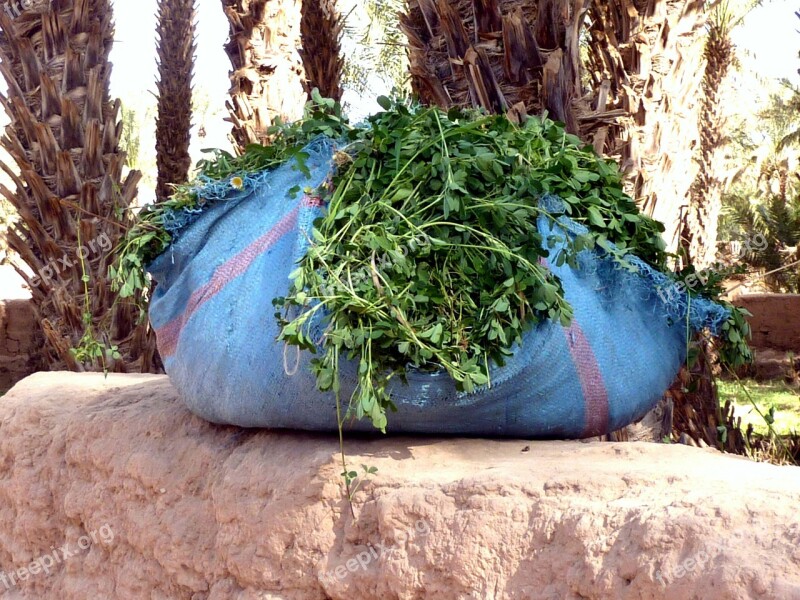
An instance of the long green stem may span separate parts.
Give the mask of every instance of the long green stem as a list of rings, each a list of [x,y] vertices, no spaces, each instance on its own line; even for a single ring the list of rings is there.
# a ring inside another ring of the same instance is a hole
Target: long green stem
[[[348,502],[353,519],[356,518],[352,502],[351,481],[346,459],[344,448],[343,435],[343,421],[341,411],[341,401],[339,371],[339,355],[338,348],[329,349],[329,355],[332,354],[334,381],[333,385],[334,389],[340,451],[343,472],[342,475],[344,477]]]

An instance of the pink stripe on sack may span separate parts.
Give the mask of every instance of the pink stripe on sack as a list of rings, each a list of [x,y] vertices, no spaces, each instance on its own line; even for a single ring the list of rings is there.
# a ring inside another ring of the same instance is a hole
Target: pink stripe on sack
[[[573,361],[580,380],[585,402],[585,426],[582,437],[589,437],[606,434],[609,420],[609,407],[607,390],[594,353],[585,335],[577,322],[574,319],[569,328],[564,329],[564,331]]]
[[[232,281],[244,273],[255,259],[269,249],[282,237],[288,233],[297,225],[298,208],[295,208],[265,234],[253,242],[238,254],[234,256],[217,268],[208,282],[194,291],[191,296],[183,313],[165,325],[156,330],[158,347],[162,357],[167,358],[175,353],[182,329],[194,313],[205,303],[211,299]]]
[[[563,329],[570,352],[580,381],[585,403],[585,426],[581,437],[589,437],[606,434],[609,421],[609,407],[607,390],[594,353],[584,333],[574,318],[570,327]],[[550,268],[546,258],[540,256],[539,263],[546,268]]]

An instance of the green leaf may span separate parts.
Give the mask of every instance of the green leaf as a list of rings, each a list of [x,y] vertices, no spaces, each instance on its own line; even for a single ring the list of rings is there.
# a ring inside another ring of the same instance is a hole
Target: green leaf
[[[587,208],[587,212],[590,223],[595,226],[601,228],[605,228],[605,222],[598,209],[592,205]]]
[[[576,180],[581,183],[586,183],[600,180],[600,176],[596,173],[590,171],[577,169],[572,172],[572,176]]]

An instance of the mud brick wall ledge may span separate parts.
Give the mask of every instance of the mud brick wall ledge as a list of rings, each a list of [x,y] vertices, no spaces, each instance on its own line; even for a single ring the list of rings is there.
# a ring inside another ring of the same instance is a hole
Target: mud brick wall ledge
[[[0,400],[0,599],[220,600],[529,599],[800,599],[800,469],[774,466],[679,445],[414,438],[347,439],[349,464],[374,466],[379,470],[354,496],[355,520],[342,496],[337,440],[332,436],[214,426],[189,414],[164,376],[39,373],[24,380]]]

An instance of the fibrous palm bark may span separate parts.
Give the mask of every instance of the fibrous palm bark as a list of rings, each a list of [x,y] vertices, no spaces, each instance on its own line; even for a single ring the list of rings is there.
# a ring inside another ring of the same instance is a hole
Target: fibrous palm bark
[[[313,89],[317,88],[322,96],[339,101],[342,96],[342,76],[344,64],[341,49],[341,40],[344,25],[342,17],[337,11],[336,0],[304,0],[302,6],[301,32],[302,40],[301,54],[305,71],[304,87],[309,97]]]
[[[664,237],[670,251],[678,250],[681,219],[690,203],[690,187],[698,170],[694,157],[694,148],[699,141],[698,123],[700,89],[703,73],[704,0],[592,0],[589,15],[587,72],[593,94],[593,115],[587,115],[582,135],[592,142],[597,150],[617,158],[628,182],[628,191],[639,203],[642,209],[665,225]]]
[[[158,64],[159,68],[158,95],[158,113],[156,125],[156,140],[158,177],[156,191],[157,200],[162,201],[170,196],[174,185],[186,181],[191,165],[189,150],[192,109],[192,83],[195,47],[195,0],[160,0],[158,10]]]
[[[108,85],[110,73],[109,53],[113,40],[112,12],[108,0],[51,0],[29,4],[17,17],[0,10],[0,71],[8,86],[8,94],[0,99],[11,120],[0,142],[15,164],[0,166],[13,182],[15,190],[0,187],[0,192],[16,208],[19,218],[7,233],[9,244],[33,274],[18,266],[18,270],[30,287],[45,339],[46,362],[52,367],[80,370],[91,368],[152,370],[156,341],[145,324],[137,325],[135,299],[121,301],[108,285],[107,272],[115,249],[131,220],[131,211],[141,173],[133,171],[124,176],[125,153],[120,150],[119,101],[110,102]],[[112,346],[118,346],[121,356],[109,351]]]
[[[301,118],[306,99],[303,66],[297,49],[301,47],[300,23],[301,19],[301,0],[222,0],[222,5],[230,25],[229,39],[224,48],[232,64],[230,98],[227,104],[233,129],[232,136],[236,146],[241,152],[249,143],[263,143],[268,141],[267,130],[278,116],[284,121]]]
[[[690,261],[699,268],[706,268],[712,265],[716,256],[718,221],[722,206],[721,196],[724,191],[724,184],[720,174],[720,151],[722,146],[724,117],[721,113],[722,105],[720,94],[722,85],[734,59],[733,46],[730,36],[729,21],[723,16],[710,19],[706,40],[705,55],[706,62],[702,87],[700,121],[699,170],[691,190],[691,201],[684,217],[681,237]]]
[[[502,2],[498,0],[410,0],[407,13],[401,16],[401,27],[408,38],[412,88],[427,105],[481,107],[492,112],[503,112],[510,108],[532,114],[547,110],[551,116],[566,123],[568,130],[578,133],[578,123],[573,101],[580,89],[579,75],[580,55],[578,35],[585,11],[584,1],[560,2],[556,0],[521,0],[517,2]]]
[[[410,0],[400,23],[408,38],[413,89],[425,104],[479,106],[498,112],[522,104],[530,115],[547,111],[550,117],[561,121],[600,152],[618,159],[628,181],[628,190],[646,212],[666,224],[665,238],[670,249],[677,250],[680,219],[688,204],[690,186],[697,171],[691,147],[698,141],[698,93],[702,79],[704,0],[456,0]],[[580,55],[585,40],[585,61]]]

